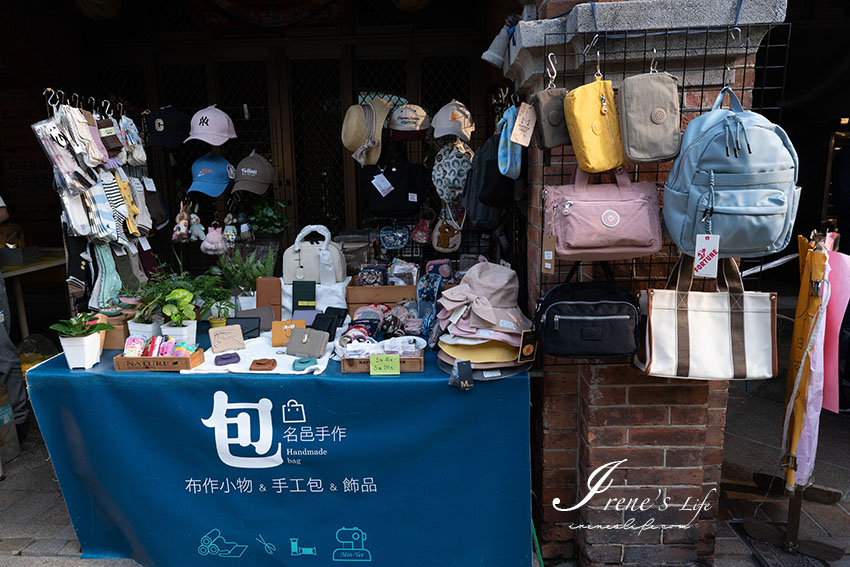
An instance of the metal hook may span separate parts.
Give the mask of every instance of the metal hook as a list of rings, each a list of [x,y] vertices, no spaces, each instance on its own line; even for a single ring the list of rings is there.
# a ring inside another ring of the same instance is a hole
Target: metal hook
[[[511,94],[510,99],[512,103],[514,106],[518,106],[520,104],[520,100],[518,94],[515,92]]]
[[[600,35],[596,34],[591,42],[587,45],[585,47],[583,51],[583,56],[586,57],[590,49],[594,46],[595,46],[598,40],[599,36]]]
[[[737,30],[738,32],[738,40],[739,46],[743,45],[742,36],[742,32],[740,27],[735,27],[730,29],[729,33],[732,40],[735,40],[735,36],[734,31]]]
[[[657,73],[658,71],[657,66],[657,62],[656,58],[657,54],[657,49],[653,47],[653,58],[652,56],[649,72],[652,73]]]
[[[44,88],[43,95],[50,93],[46,101],[48,105],[54,108],[58,106],[58,97],[55,91],[51,88]],[[57,99],[55,102],[54,99],[55,98]]]
[[[91,108],[92,113],[95,109],[96,105],[96,101],[95,97],[91,96],[87,98],[87,100]]]
[[[124,107],[122,102],[118,102],[117,107],[118,107],[119,117],[123,117],[124,115]]]
[[[600,78],[603,76],[601,72],[599,60],[600,60],[600,53],[597,49],[596,56],[596,70],[595,77]]]
[[[73,93],[70,98],[70,102],[71,106],[74,106],[79,107],[79,102],[80,98],[78,94],[77,93]]]
[[[549,79],[546,89],[550,89],[555,88],[555,80],[557,76],[557,70],[556,66],[557,60],[554,53],[550,52],[547,57],[549,65],[546,70],[546,73]]]
[[[105,114],[110,117],[112,116],[111,111],[111,105],[109,101],[105,99],[102,102],[102,103],[104,110],[104,114]]]
[[[59,98],[59,103],[64,105],[66,101],[65,97],[65,93],[61,90],[57,90],[57,91]]]

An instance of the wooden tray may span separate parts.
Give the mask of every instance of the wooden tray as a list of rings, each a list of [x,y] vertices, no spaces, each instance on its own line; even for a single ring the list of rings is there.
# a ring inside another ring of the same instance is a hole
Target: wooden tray
[[[115,371],[177,371],[190,369],[200,365],[204,362],[204,349],[198,348],[190,357],[124,357],[123,353],[114,357],[113,362]]]
[[[352,317],[357,309],[365,305],[373,303],[385,303],[391,306],[399,302],[407,300],[416,301],[416,286],[410,285],[384,286],[355,286],[352,279],[352,283],[346,289],[346,297],[349,313]],[[368,371],[368,360],[367,362],[367,373]]]
[[[342,373],[364,373],[368,374],[370,371],[370,362],[368,358],[352,358],[350,359],[343,357],[341,361],[341,367]],[[403,373],[420,372],[424,372],[424,351],[420,351],[419,357],[400,357],[400,371]]]

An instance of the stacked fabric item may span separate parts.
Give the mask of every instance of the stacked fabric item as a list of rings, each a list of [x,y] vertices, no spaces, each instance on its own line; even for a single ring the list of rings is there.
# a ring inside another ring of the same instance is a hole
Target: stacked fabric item
[[[505,377],[525,370],[529,365],[518,363],[522,332],[531,329],[531,322],[518,307],[518,278],[514,271],[502,265],[484,262],[473,265],[467,272],[460,284],[444,291],[438,303],[442,308],[438,314],[438,323],[444,334],[440,336],[438,357],[443,370],[449,371],[456,361],[470,361],[476,379],[492,379]]]

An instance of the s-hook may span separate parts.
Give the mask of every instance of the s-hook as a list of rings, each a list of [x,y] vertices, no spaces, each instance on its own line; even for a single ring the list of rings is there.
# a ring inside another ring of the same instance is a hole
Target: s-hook
[[[547,66],[546,71],[549,81],[546,90],[556,88],[555,80],[557,76],[557,68],[556,66],[557,60],[554,53],[550,52],[547,57],[549,66]]]

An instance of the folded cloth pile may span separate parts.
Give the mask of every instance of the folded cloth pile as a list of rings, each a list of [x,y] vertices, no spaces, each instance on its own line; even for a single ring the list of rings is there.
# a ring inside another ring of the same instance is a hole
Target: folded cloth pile
[[[470,361],[474,369],[520,368],[518,360],[522,332],[531,328],[531,322],[518,307],[518,279],[515,271],[499,264],[483,262],[470,267],[460,284],[443,292],[438,304],[442,307],[437,316],[439,325],[444,332],[439,339],[439,359],[448,364],[454,364],[455,360]]]

